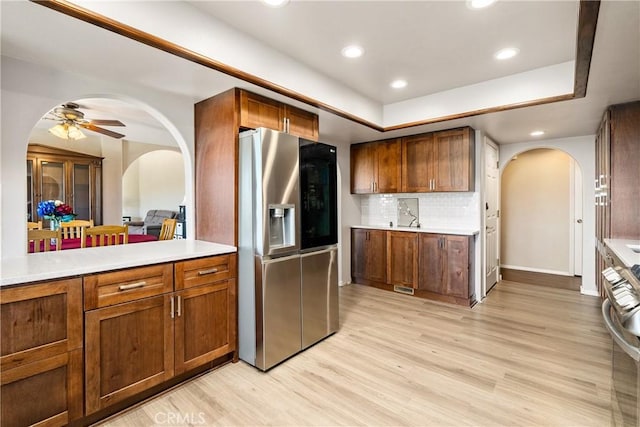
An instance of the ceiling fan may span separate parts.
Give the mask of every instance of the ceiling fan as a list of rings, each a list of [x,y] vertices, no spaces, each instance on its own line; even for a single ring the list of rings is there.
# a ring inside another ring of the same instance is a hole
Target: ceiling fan
[[[79,130],[82,128],[108,136],[117,139],[123,138],[126,135],[97,126],[126,126],[118,120],[112,120],[98,119],[88,120],[84,118],[84,113],[78,110],[80,105],[72,102],[68,102],[50,111],[45,119],[58,121],[58,124],[52,127],[49,131],[56,136],[65,139],[81,139],[87,137]]]

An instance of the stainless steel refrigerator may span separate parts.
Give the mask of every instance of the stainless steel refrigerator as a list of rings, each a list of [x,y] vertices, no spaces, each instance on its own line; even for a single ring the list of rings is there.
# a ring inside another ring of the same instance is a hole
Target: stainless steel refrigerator
[[[338,326],[337,293],[337,254],[334,244],[301,252],[300,138],[264,128],[255,130],[241,133],[239,147],[239,248],[239,282],[238,298],[239,354],[240,358],[262,370],[267,370],[312,344],[336,331]]]

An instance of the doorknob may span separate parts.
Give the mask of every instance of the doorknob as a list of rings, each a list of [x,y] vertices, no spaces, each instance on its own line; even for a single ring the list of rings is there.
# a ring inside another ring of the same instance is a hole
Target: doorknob
[[[584,221],[581,219],[577,219],[576,222],[580,224]]]

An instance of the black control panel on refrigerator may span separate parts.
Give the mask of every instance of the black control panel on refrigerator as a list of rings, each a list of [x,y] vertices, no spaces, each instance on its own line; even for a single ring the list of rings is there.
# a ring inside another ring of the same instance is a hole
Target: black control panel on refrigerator
[[[300,169],[301,249],[306,249],[337,244],[337,180],[336,147],[322,143],[300,139]]]

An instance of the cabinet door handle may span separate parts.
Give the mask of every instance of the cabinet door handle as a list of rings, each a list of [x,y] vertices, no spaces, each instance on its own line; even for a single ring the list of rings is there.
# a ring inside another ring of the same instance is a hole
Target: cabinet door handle
[[[132,289],[141,288],[145,286],[146,284],[145,280],[140,282],[138,282],[125,285],[120,285],[118,288],[119,291],[124,291]]]
[[[205,275],[216,273],[218,272],[218,268],[212,268],[210,269],[198,271],[198,275],[200,276]]]
[[[377,184],[374,180],[373,185],[373,191],[376,192],[377,186]]]
[[[172,295],[170,298],[170,310],[171,318],[173,319],[175,317],[174,314],[174,298]]]
[[[177,316],[180,317],[181,317],[181,297],[179,296],[177,296]]]

